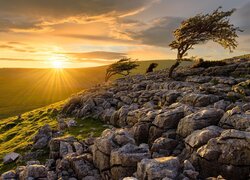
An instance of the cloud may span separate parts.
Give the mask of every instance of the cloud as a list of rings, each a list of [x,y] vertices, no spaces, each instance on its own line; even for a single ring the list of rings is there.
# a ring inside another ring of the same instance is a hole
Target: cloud
[[[43,29],[48,26],[55,24],[66,22],[73,22],[77,23],[85,21],[89,22],[90,21],[102,20],[106,18],[112,18],[123,17],[135,14],[145,9],[150,4],[156,0],[128,0],[130,1],[122,0],[6,0],[0,0],[0,31],[8,31],[12,29],[39,30]]]
[[[28,46],[22,43],[14,42],[7,42],[9,43],[1,44],[0,45],[0,49],[4,49],[20,52],[24,52],[33,53],[38,52],[33,48]]]
[[[173,40],[173,36],[172,33],[180,24],[184,19],[183,18],[175,17],[161,17],[163,18],[158,18],[148,23],[148,24],[145,29],[139,30],[140,31],[135,31],[131,30],[127,31],[127,34],[134,40],[140,41],[143,44],[151,45],[154,46],[167,47],[169,43]]]
[[[124,39],[119,39],[114,37],[108,36],[92,35],[76,34],[60,34],[57,36],[61,36],[71,38],[83,39],[85,40],[96,41],[107,42],[122,43],[133,44],[134,42],[130,40]]]
[[[98,59],[109,60],[120,59],[126,57],[127,54],[123,53],[114,52],[98,51],[93,51],[95,52],[91,52],[75,53],[65,53],[63,54],[68,55],[75,58],[79,60],[88,59]]]
[[[250,15],[250,2],[249,2],[237,10],[235,14],[235,18],[238,20],[236,21],[238,25],[239,25],[242,30],[244,30],[243,34],[250,34],[250,17],[249,19]]]
[[[20,61],[25,62],[23,61],[27,61],[31,62],[29,61],[34,62],[41,62],[39,61],[44,62],[43,60],[29,59],[15,58],[0,58],[0,61]]]

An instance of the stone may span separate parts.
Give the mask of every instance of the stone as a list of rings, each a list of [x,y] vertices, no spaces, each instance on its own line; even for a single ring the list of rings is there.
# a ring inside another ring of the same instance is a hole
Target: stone
[[[192,133],[193,131],[201,129],[211,125],[217,125],[220,119],[223,115],[224,114],[223,110],[211,108],[207,108],[209,109],[202,110],[185,117],[182,119],[180,121],[177,128],[177,134],[178,134],[183,137],[186,137]]]
[[[68,128],[75,127],[77,126],[77,122],[73,119],[70,119],[66,121],[66,123]]]
[[[137,171],[137,175],[138,179],[144,180],[149,179],[162,179],[166,177],[171,179],[175,179],[177,177],[179,169],[180,169],[180,163],[178,158],[169,156],[170,157],[164,157],[152,159],[143,159],[139,164],[138,162]]]
[[[231,129],[231,128],[239,130],[243,130],[243,131],[250,127],[250,114],[244,113],[240,107],[237,106],[231,110],[229,110],[224,114],[219,123],[219,125],[223,128]]]
[[[219,136],[223,130],[223,129],[217,126],[209,126],[201,130],[197,130],[195,131],[191,134],[185,138],[185,143],[189,146],[193,148],[198,148],[206,144],[210,139],[215,138]]]
[[[2,174],[1,176],[1,180],[12,180],[17,178],[17,175],[15,171],[13,170],[9,170],[11,171],[8,171]]]
[[[25,170],[25,177],[40,178],[46,178],[47,176],[47,170],[45,166],[41,165],[28,165]]]
[[[189,104],[196,107],[204,107],[216,102],[219,101],[219,97],[215,95],[198,94],[192,93],[188,93],[183,97],[182,102]]]
[[[148,142],[149,130],[151,124],[150,123],[146,123],[141,122],[137,123],[132,127],[134,136],[134,138],[137,144],[146,143]]]
[[[151,152],[160,152],[164,150],[173,151],[176,147],[178,145],[178,141],[177,141],[173,139],[161,137],[159,138],[157,138],[154,142],[151,148]]]
[[[3,164],[7,164],[15,161],[20,157],[20,154],[13,152],[10,153],[4,156],[3,160]]]
[[[217,109],[221,109],[225,111],[226,111],[227,107],[231,104],[229,101],[221,100],[215,103],[214,104],[214,108]]]
[[[84,150],[82,144],[78,142],[74,142],[73,145],[75,150],[77,154],[78,155],[79,155],[83,154]]]
[[[199,163],[200,175],[203,177],[208,177],[221,175],[227,179],[246,179],[249,177],[250,161],[250,132],[246,132],[237,130],[230,129],[232,130],[224,130],[219,137],[210,139],[207,144],[199,148],[197,152]]]
[[[173,129],[176,128],[180,120],[180,119],[184,117],[184,112],[182,108],[175,108],[177,109],[169,110],[168,110],[165,112],[156,116],[155,120],[153,122],[154,125],[160,128],[165,130],[169,129]]]
[[[133,144],[127,143],[129,144],[127,144],[116,150],[116,149],[111,152],[110,160],[111,166],[111,170],[112,178],[118,180],[124,177],[134,175],[132,174],[136,171],[137,163],[141,161],[142,159],[151,157],[148,147],[142,146],[144,145],[140,146],[139,147]]]

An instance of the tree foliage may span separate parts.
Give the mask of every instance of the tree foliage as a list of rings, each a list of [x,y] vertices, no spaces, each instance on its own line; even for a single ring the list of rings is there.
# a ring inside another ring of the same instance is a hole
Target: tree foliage
[[[176,29],[173,33],[175,40],[171,42],[169,46],[173,49],[177,49],[177,61],[170,69],[169,76],[171,77],[174,69],[179,65],[182,58],[186,55],[188,50],[193,49],[194,45],[201,44],[205,43],[211,40],[219,44],[226,49],[229,49],[230,52],[236,48],[238,44],[236,38],[238,37],[237,32],[242,30],[230,23],[229,18],[235,11],[235,9],[228,11],[222,11],[220,6],[219,8],[209,14],[199,14],[182,22],[179,28]]]
[[[132,58],[124,58],[112,64],[107,68],[106,73],[105,80],[106,82],[113,76],[117,74],[119,74],[125,76],[129,75],[133,69],[137,68],[139,66],[136,61],[131,59]]]

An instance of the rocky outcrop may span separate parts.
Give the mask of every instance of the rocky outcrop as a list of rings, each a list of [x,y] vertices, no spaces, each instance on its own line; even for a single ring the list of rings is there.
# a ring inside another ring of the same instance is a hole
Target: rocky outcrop
[[[248,179],[250,170],[250,117],[249,74],[250,60],[228,62],[223,67],[196,68],[192,69],[178,68],[175,74],[175,80],[167,78],[167,69],[143,75],[129,76],[101,86],[94,87],[75,96],[64,105],[62,113],[58,119],[58,130],[61,132],[78,124],[74,118],[95,117],[108,124],[109,129],[105,130],[99,138],[88,138],[84,141],[80,141],[73,137],[57,137],[61,133],[54,133],[48,126],[44,126],[34,138],[33,150],[37,153],[44,148],[49,147],[49,158],[45,164],[34,161],[30,162],[25,166],[20,166],[14,171],[10,171],[2,174],[2,179],[72,179],[94,180],[104,179],[125,180],[192,179]],[[28,154],[34,158],[40,155]]]

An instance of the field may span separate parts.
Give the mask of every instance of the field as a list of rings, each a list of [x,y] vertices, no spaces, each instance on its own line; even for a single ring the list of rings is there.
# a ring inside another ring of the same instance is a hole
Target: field
[[[95,85],[104,81],[106,66],[100,67],[86,68],[72,69],[62,69],[64,70],[56,69],[0,69],[0,119],[18,115],[31,110],[41,107],[63,100],[67,98],[72,94]],[[156,69],[161,69],[166,68],[171,66],[174,62],[169,60],[158,60],[154,61],[143,61],[137,62],[141,65],[137,69],[132,72],[132,74],[137,74],[145,72],[150,63],[155,62],[160,65]],[[184,61],[183,65],[190,64],[190,63]]]

